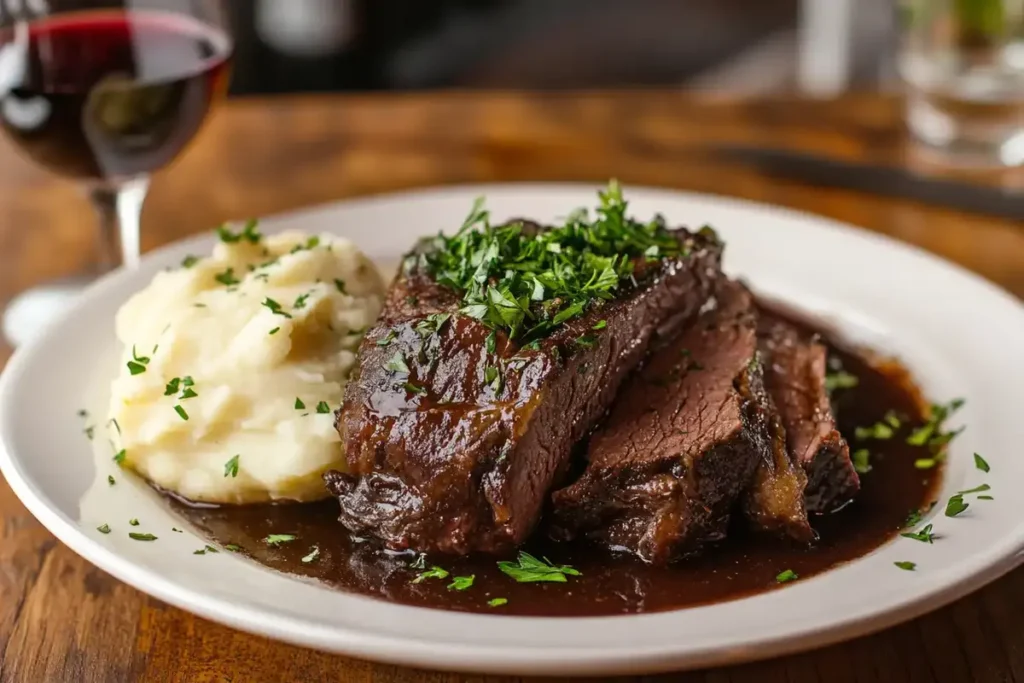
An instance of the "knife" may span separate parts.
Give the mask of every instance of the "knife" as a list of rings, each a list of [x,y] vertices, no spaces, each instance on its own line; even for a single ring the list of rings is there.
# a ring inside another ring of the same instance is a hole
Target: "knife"
[[[812,185],[843,188],[872,194],[918,201],[928,204],[1024,222],[1024,193],[996,187],[959,182],[947,179],[922,176],[897,167],[827,158],[794,151],[742,146],[727,145],[714,147],[714,154],[727,160],[753,166],[769,174],[792,178]]]

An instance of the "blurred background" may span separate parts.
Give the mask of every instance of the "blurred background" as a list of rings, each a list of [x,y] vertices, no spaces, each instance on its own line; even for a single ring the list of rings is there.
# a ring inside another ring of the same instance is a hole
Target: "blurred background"
[[[847,89],[887,88],[896,80],[892,62],[897,40],[896,2],[889,0],[248,0],[232,3],[238,44],[232,95],[325,91],[425,89],[437,88],[591,88],[653,85],[759,94],[791,92],[814,96],[830,96]]]

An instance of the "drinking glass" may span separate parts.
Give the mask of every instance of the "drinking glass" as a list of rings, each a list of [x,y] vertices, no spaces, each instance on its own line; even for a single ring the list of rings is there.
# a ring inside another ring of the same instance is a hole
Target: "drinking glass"
[[[226,90],[234,46],[227,22],[227,0],[4,0],[0,5],[0,128],[21,152],[41,166],[81,184],[99,216],[99,271],[136,266],[140,255],[140,217],[151,173],[173,161],[193,138]],[[77,287],[64,285],[30,290],[11,303],[4,324],[10,336],[19,336],[32,317],[31,308],[66,301]]]
[[[902,0],[903,39],[899,59],[899,71],[907,87],[906,114],[908,127],[913,137],[928,148],[956,163],[991,166],[1015,166],[1024,164],[1024,0]]]

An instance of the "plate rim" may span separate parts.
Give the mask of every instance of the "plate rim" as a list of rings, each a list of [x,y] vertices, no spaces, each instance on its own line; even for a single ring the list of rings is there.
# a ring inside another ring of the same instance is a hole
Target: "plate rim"
[[[70,519],[26,476],[4,437],[0,434],[0,469],[18,498],[51,533],[86,560],[141,591],[191,613],[242,630],[302,646],[407,665],[473,672],[587,674],[608,673],[609,668],[637,673],[738,662],[810,649],[873,632],[941,607],[1000,577],[1020,563],[1024,536],[1024,519],[982,561],[976,560],[959,571],[960,581],[939,580],[937,573],[931,589],[882,611],[838,619],[825,629],[789,631],[783,635],[770,634],[748,642],[740,649],[727,644],[681,655],[635,645],[598,654],[591,650],[553,647],[539,652],[535,646],[471,646],[341,630],[277,614],[269,622],[264,611],[251,606],[241,606],[167,580],[87,535],[79,524]],[[726,196],[632,185],[628,189],[657,199],[656,195],[697,202],[730,205],[753,211],[772,211],[786,220],[813,221],[817,226],[874,242],[876,247],[897,248],[905,255],[930,261],[932,266],[955,270],[1024,313],[1024,305],[1016,297],[979,275],[916,246],[830,218],[785,207]],[[558,193],[576,193],[595,189],[599,184],[528,182],[444,185],[340,200],[266,216],[266,222],[298,221],[320,212],[456,193],[491,194],[504,191]],[[6,418],[4,396],[17,381],[35,343],[30,343],[13,354],[0,379],[0,426]],[[147,260],[211,240],[207,234],[199,234],[165,245],[144,255]],[[91,285],[85,295],[99,297],[124,273],[120,268]],[[636,614],[590,618],[602,620],[636,619]],[[472,615],[483,619],[525,619],[529,617]],[[61,316],[42,331],[40,340],[65,317]]]

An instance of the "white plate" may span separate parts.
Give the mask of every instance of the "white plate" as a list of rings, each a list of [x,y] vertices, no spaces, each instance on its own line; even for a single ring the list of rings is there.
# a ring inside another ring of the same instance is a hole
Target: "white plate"
[[[736,200],[630,187],[626,192],[638,217],[662,211],[673,223],[713,224],[725,238],[727,269],[750,279],[759,291],[828,317],[850,336],[902,357],[933,399],[968,398],[960,416],[969,429],[954,442],[943,496],[987,480],[972,464],[972,451],[982,452],[991,465],[994,502],[974,504],[961,517],[933,519],[944,538],[932,545],[900,539],[859,560],[783,589],[731,602],[666,613],[567,620],[466,614],[409,607],[343,593],[276,573],[229,554],[194,556],[201,539],[190,532],[169,534],[171,526],[184,526],[144,484],[120,476],[118,486],[108,487],[109,458],[95,461],[76,411],[84,405],[101,405],[117,360],[112,318],[119,305],[161,268],[178,264],[186,253],[202,253],[211,247],[211,238],[192,239],[148,255],[137,272],[117,272],[90,288],[76,307],[13,358],[0,381],[0,465],[14,491],[50,531],[79,554],[120,579],[171,604],[240,629],[307,646],[372,659],[433,668],[528,674],[611,674],[723,664],[806,649],[866,633],[921,614],[972,591],[1017,565],[1024,543],[1024,501],[1015,494],[1024,481],[1024,422],[1019,413],[1024,401],[1024,309],[1017,300],[967,272],[907,246],[819,218]],[[417,236],[460,225],[474,197],[485,193],[495,218],[523,215],[551,220],[575,207],[594,204],[594,187],[572,185],[505,185],[449,188],[347,202],[269,219],[264,229],[299,228],[347,235],[377,260],[392,263]],[[127,539],[125,519],[140,518],[139,530],[158,534],[158,542],[142,543]],[[893,561],[916,561],[917,572],[899,571]],[[117,529],[107,536],[95,531],[105,521]]]

